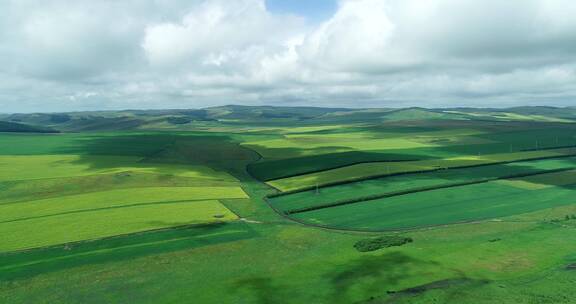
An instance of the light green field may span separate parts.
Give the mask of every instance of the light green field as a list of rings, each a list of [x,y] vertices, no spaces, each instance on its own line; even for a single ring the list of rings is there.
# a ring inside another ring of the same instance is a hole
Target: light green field
[[[239,187],[240,183],[237,181],[202,179],[162,174],[128,172],[119,172],[121,173],[102,174],[57,178],[38,179],[0,182],[0,202],[4,203],[13,202],[22,202],[96,192],[123,189],[140,189],[152,187]]]
[[[238,217],[217,200],[247,199],[247,195],[240,187],[240,183],[227,172],[215,169],[202,162],[211,151],[210,141],[203,138],[201,153],[191,154],[192,161],[168,148],[187,150],[176,143],[194,146],[188,141],[196,141],[196,137],[172,135],[138,133],[102,134],[27,135],[0,135],[0,142],[6,143],[0,150],[0,231],[4,237],[0,243],[0,251],[12,251],[108,237],[118,235],[183,225],[227,222]],[[176,159],[167,159],[167,154]],[[230,148],[226,152],[234,153]]]
[[[87,194],[64,196],[49,199],[12,203],[3,203],[0,200],[0,223],[27,220],[41,217],[45,217],[80,212],[97,211],[101,209],[108,209],[134,206],[139,205],[164,204],[187,201],[247,198],[246,194],[238,187],[151,187],[139,189],[126,189],[97,192]]]
[[[139,189],[122,189],[22,202],[0,204],[0,229],[6,237],[0,244],[0,251],[16,250],[112,236],[119,234],[169,227],[178,225],[208,223],[235,219],[236,216],[214,199],[238,199],[247,197],[243,190],[237,187],[151,187]]]
[[[430,132],[424,132],[406,135],[396,133],[376,132],[358,132],[326,134],[290,134],[294,131],[302,130],[300,127],[283,131],[288,133],[280,138],[263,140],[249,141],[243,144],[257,151],[265,157],[274,158],[282,158],[300,156],[306,156],[348,151],[359,151],[413,149],[432,147],[438,147],[446,145],[469,145],[494,143],[492,140],[474,136],[483,132],[475,130],[449,130]]]
[[[420,148],[434,146],[430,143],[424,143],[400,137],[392,138],[374,138],[368,133],[351,133],[349,134],[333,134],[311,135],[300,134],[296,135],[287,135],[282,138],[267,140],[249,142],[244,145],[257,151],[265,157],[276,158],[283,158],[293,156],[305,156],[357,150],[379,150],[409,148]]]
[[[73,212],[11,222],[0,223],[0,231],[2,231],[2,238],[0,242],[0,252],[19,250],[108,237],[125,234],[184,225],[213,223],[233,220],[237,217],[216,200],[208,200],[204,201],[198,201],[178,202],[166,204],[156,204],[114,208],[114,207],[84,212]]]

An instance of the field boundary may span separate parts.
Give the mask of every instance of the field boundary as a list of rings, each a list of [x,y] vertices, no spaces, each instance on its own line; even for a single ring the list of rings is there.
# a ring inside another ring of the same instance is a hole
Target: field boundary
[[[110,210],[119,209],[138,207],[143,206],[165,205],[183,203],[191,202],[189,203],[201,202],[214,201],[218,201],[221,199],[193,199],[189,200],[162,201],[155,202],[139,203],[124,205],[111,206],[107,207],[87,209],[75,210],[58,213],[42,215],[38,216],[23,218],[14,219],[5,221],[0,221],[0,224],[3,224],[17,222],[31,220],[45,218],[73,214],[95,212]],[[226,209],[230,209],[225,206]],[[231,199],[229,198],[223,198],[226,199]]]

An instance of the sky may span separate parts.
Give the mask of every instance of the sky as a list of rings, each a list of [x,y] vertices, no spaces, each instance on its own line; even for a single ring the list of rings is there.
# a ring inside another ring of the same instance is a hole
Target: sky
[[[129,109],[196,108],[230,104],[294,106],[349,107],[506,107],[526,105],[576,106],[576,1],[569,0],[182,0],[0,0],[0,112],[46,112]]]

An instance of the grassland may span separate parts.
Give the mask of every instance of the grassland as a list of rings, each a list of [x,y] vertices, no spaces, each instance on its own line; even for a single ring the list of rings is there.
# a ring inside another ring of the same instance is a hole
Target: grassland
[[[13,116],[30,125],[42,122],[65,133],[57,134],[0,134],[0,278],[0,303],[181,303],[191,300],[201,303],[572,303],[576,258],[576,180],[574,152],[576,128],[564,111],[524,109],[509,113],[460,109],[458,114],[440,110],[411,109],[403,110],[291,109],[225,107],[203,111],[166,110],[153,113],[114,113],[70,114],[66,120],[46,114]],[[391,235],[415,240],[410,244],[361,253],[353,247],[360,240]],[[292,213],[299,209],[346,201],[354,203]],[[110,133],[96,130],[104,127],[117,130]]]

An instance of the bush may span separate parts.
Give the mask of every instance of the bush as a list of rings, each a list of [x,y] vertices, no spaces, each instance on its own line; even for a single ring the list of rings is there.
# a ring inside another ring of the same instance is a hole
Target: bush
[[[353,247],[360,252],[368,252],[390,247],[399,246],[409,243],[413,242],[413,239],[408,237],[392,236],[386,236],[382,237],[361,240],[357,242]]]

